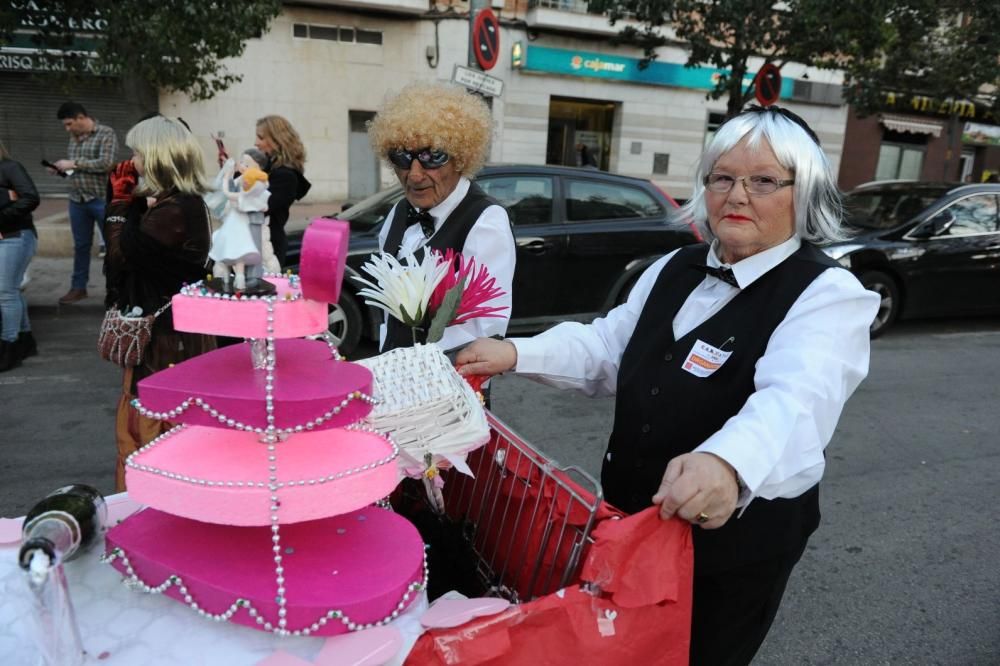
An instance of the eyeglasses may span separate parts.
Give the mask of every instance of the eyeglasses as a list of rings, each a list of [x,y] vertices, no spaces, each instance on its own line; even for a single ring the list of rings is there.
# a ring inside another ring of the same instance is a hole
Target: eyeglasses
[[[773,193],[779,189],[794,184],[795,179],[780,179],[769,176],[759,175],[744,176],[737,178],[729,175],[718,173],[710,173],[704,179],[704,186],[710,191],[718,193],[727,193],[732,190],[737,180],[741,182],[746,192],[753,195],[765,195]]]
[[[410,151],[402,149],[397,149],[389,151],[387,156],[390,162],[398,168],[406,170],[410,169],[414,160],[418,161],[423,169],[432,170],[443,167],[450,159],[449,154],[443,151],[435,150],[429,147],[419,149]]]

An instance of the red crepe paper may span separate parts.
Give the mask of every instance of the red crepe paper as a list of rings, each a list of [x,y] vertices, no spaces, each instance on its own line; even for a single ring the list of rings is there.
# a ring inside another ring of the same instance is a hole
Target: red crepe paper
[[[603,592],[610,593],[615,603],[624,608],[634,608],[666,601],[675,602],[682,596],[681,584],[690,583],[691,571],[685,552],[693,552],[690,524],[676,518],[666,521],[659,518],[657,505],[622,520],[602,522],[593,533],[595,544],[590,550],[581,575],[583,579],[598,584]]]
[[[450,664],[497,666],[531,664],[535,666],[578,666],[582,664],[646,664],[677,666],[688,664],[692,597],[693,555],[690,527],[678,520],[661,521],[653,508],[622,520],[605,520],[594,533],[595,542],[586,561],[583,579],[600,578],[609,594],[595,595],[573,586],[520,605],[496,616],[480,618],[450,630],[428,630],[415,645],[405,663],[414,666],[434,666]]]

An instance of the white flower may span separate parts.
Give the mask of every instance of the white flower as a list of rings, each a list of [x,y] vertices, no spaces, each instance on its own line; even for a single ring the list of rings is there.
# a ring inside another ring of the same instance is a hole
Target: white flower
[[[358,292],[368,304],[379,308],[408,326],[421,326],[432,293],[451,267],[435,253],[426,251],[423,260],[418,262],[412,253],[404,254],[402,263],[388,253],[380,253],[362,266],[362,270],[374,278],[375,283],[360,277],[353,278],[366,286]]]

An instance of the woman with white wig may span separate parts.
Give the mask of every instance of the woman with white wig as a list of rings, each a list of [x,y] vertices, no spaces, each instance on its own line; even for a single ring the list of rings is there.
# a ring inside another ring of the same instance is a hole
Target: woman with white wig
[[[602,481],[607,501],[630,513],[656,505],[662,519],[677,517],[693,524],[695,567],[691,664],[748,664],[762,643],[777,612],[788,578],[820,520],[818,486],[825,467],[825,452],[845,403],[869,371],[869,327],[878,307],[878,297],[818,249],[816,244],[842,238],[840,196],[817,136],[800,117],[780,107],[752,107],[723,123],[703,155],[692,200],[678,212],[699,224],[710,243],[686,246],[657,261],[639,280],[625,303],[590,324],[564,323],[531,339],[479,340],[457,356],[463,374],[494,374],[510,370],[553,386],[616,397],[614,428],[603,460]]]

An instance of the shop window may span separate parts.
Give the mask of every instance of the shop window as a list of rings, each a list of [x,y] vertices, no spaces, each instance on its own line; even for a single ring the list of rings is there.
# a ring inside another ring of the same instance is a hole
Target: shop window
[[[338,28],[334,27],[311,25],[309,28],[309,35],[310,39],[334,41],[338,41]]]
[[[659,175],[667,175],[669,170],[669,161],[670,155],[665,153],[654,153],[653,168],[653,173]]]
[[[382,33],[379,31],[357,29],[356,32],[357,43],[362,44],[382,45]]]
[[[312,39],[345,43],[353,43],[375,45],[381,45],[383,41],[382,31],[361,29],[349,26],[332,26],[295,23],[293,27],[293,38]]]
[[[570,179],[567,184],[568,188],[566,202],[568,221],[578,221],[637,218],[657,216],[663,214],[663,208],[653,196],[637,188],[617,184],[612,185],[596,181]]]
[[[512,223],[516,226],[550,224],[552,220],[552,179],[545,177],[506,176],[504,177],[486,177],[477,179],[477,184],[489,195],[501,203],[507,210]]]
[[[718,129],[725,120],[726,118],[724,113],[709,112],[703,147],[707,147],[714,137]]]
[[[924,149],[908,146],[883,143],[880,148],[878,164],[876,170],[876,180],[918,180],[921,173],[924,154]]]

